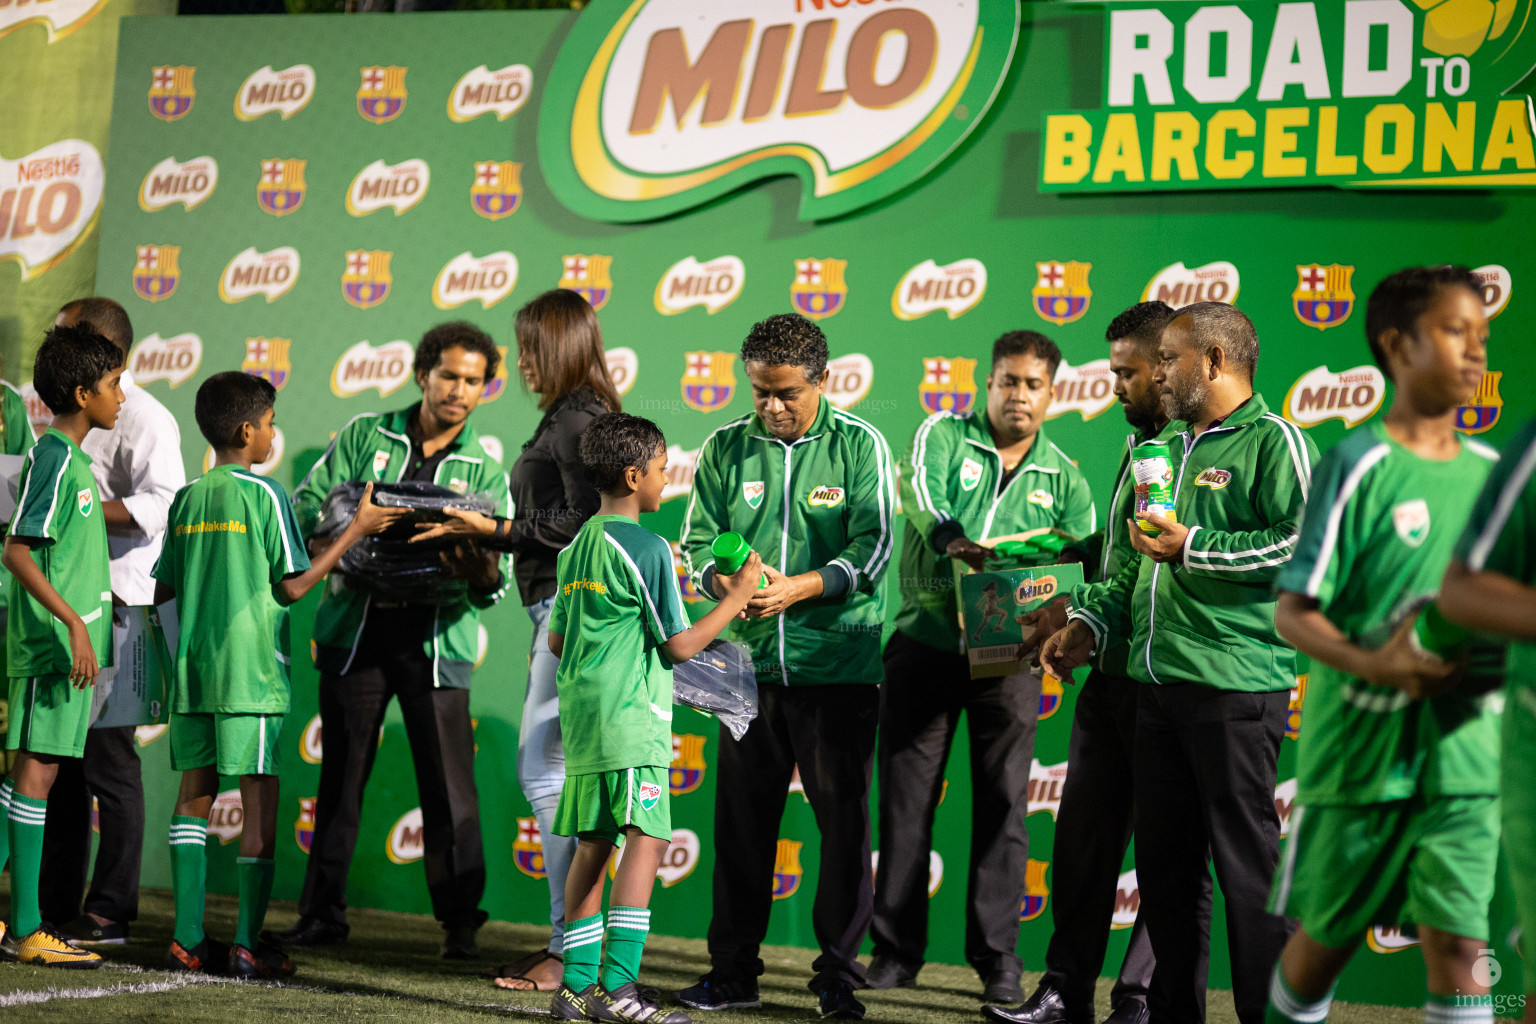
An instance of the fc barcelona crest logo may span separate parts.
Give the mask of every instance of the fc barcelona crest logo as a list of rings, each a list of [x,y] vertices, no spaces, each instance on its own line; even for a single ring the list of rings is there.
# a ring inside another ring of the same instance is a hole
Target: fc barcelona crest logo
[[[1298,285],[1293,294],[1293,308],[1297,316],[1303,323],[1321,330],[1340,325],[1347,320],[1353,308],[1355,295],[1351,288],[1351,279],[1355,267],[1336,264],[1326,266],[1314,264],[1297,265]]]
[[[682,378],[681,383],[684,401],[690,407],[701,412],[713,412],[726,406],[733,396],[736,382],[733,372],[735,354],[719,351],[711,352],[697,351],[686,353],[685,373]]]
[[[696,735],[673,735],[673,758],[668,772],[669,790],[674,797],[696,791],[702,783],[706,765],[703,755],[705,737]]]
[[[924,409],[930,414],[946,410],[962,416],[972,410],[977,390],[974,376],[977,360],[960,357],[951,359],[941,358],[924,358],[924,376],[919,389],[919,396]]]
[[[500,356],[497,372],[486,382],[481,398],[482,402],[492,401],[498,398],[505,392],[508,380],[508,356],[509,346],[496,346]]]
[[[790,290],[792,303],[797,311],[815,321],[834,316],[843,307],[848,291],[845,279],[847,260],[806,258],[795,260],[795,278]]]
[[[299,816],[295,823],[295,840],[300,849],[306,854],[310,853],[315,827],[315,812],[316,798],[299,798],[300,810]]]
[[[1064,689],[1062,683],[1050,674],[1043,674],[1042,679],[1042,686],[1040,702],[1038,712],[1038,719],[1043,720],[1054,714],[1060,708],[1064,695]]]
[[[1455,428],[1463,433],[1472,434],[1482,433],[1492,428],[1499,421],[1503,403],[1499,390],[1502,371],[1486,371],[1475,395],[1469,404],[1457,408],[1455,423]]]
[[[541,834],[535,817],[519,817],[517,821],[518,833],[514,845],[514,855],[517,868],[524,874],[536,879],[545,879],[547,875],[541,841]]]
[[[291,339],[282,338],[252,337],[246,339],[246,354],[240,368],[243,372],[266,379],[277,390],[281,391],[291,374],[291,362],[289,356]]]
[[[175,291],[179,282],[179,246],[169,245],[139,245],[137,249],[137,258],[133,275],[133,289],[138,296],[148,302],[156,302],[170,297]]]
[[[346,266],[341,280],[345,299],[349,304],[361,309],[372,308],[382,303],[389,295],[392,284],[390,269],[392,252],[379,250],[353,250],[346,253]]]
[[[395,119],[403,110],[407,97],[405,78],[407,68],[395,66],[366,66],[361,69],[361,84],[357,93],[357,110],[363,118],[374,123],[382,123]]]
[[[148,105],[153,115],[161,120],[174,121],[186,116],[192,108],[195,98],[193,82],[195,66],[157,66],[152,69],[152,79],[148,94]]]
[[[1028,921],[1037,918],[1044,912],[1049,896],[1049,890],[1046,880],[1046,873],[1049,863],[1045,861],[1038,861],[1031,858],[1027,860],[1025,893],[1020,908],[1020,921]]]
[[[598,254],[589,255],[575,254],[562,257],[562,274],[557,287],[575,291],[586,299],[595,311],[600,310],[610,298],[613,286],[610,274],[612,257]]]
[[[800,858],[801,842],[780,838],[778,842],[774,869],[772,898],[775,900],[785,899],[793,895],[799,888],[803,874]]]
[[[1066,324],[1080,319],[1088,310],[1092,293],[1087,279],[1093,264],[1074,261],[1047,261],[1036,264],[1038,273],[1037,282],[1032,290],[1035,312],[1045,320],[1058,325]]]
[[[258,206],[265,212],[278,217],[294,212],[302,205],[306,192],[304,173],[307,161],[298,159],[266,159],[261,162],[261,174],[257,187]]]
[[[471,204],[477,214],[494,221],[509,216],[517,210],[522,197],[522,188],[520,180],[521,164],[509,161],[481,161],[474,164],[474,179],[470,191]]]

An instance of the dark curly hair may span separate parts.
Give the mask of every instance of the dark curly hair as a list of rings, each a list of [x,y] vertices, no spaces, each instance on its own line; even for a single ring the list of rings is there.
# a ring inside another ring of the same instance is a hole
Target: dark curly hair
[[[992,365],[1005,358],[1033,355],[1045,361],[1050,375],[1053,379],[1062,360],[1062,354],[1058,346],[1043,334],[1028,330],[1017,330],[1004,333],[995,341],[992,352]]]
[[[1390,380],[1392,375],[1379,339],[1388,329],[1395,329],[1406,335],[1412,335],[1418,320],[1444,289],[1461,286],[1470,289],[1481,301],[1483,293],[1481,281],[1465,266],[1456,265],[1410,267],[1397,272],[1382,280],[1372,291],[1367,304],[1365,327],[1369,348],[1377,365]]]
[[[33,385],[38,395],[55,415],[64,415],[75,412],[81,408],[75,398],[76,388],[82,388],[93,394],[103,378],[125,364],[124,351],[88,323],[80,322],[70,326],[54,326],[48,330],[36,356],[33,374]]]
[[[486,362],[485,378],[488,383],[496,375],[501,363],[501,354],[491,336],[470,322],[459,320],[435,325],[424,334],[416,348],[413,369],[415,376],[429,373],[438,365],[445,350],[456,347],[471,352],[482,354]]]
[[[808,383],[817,384],[826,368],[830,353],[825,337],[819,326],[807,318],[793,312],[771,316],[753,325],[742,345],[740,353],[743,363],[757,361],[769,365],[787,365],[800,367]]]
[[[1150,357],[1155,354],[1163,328],[1175,313],[1173,307],[1159,300],[1136,303],[1124,310],[1111,321],[1106,330],[1105,339],[1110,342],[1125,340],[1135,342],[1145,355]]]
[[[240,448],[240,428],[245,422],[257,426],[265,412],[274,406],[276,391],[272,384],[264,378],[240,371],[224,371],[213,375],[203,382],[196,393],[194,415],[200,431],[214,449]]]
[[[664,436],[655,423],[648,419],[620,412],[599,415],[585,428],[579,440],[578,455],[589,480],[598,492],[605,494],[613,493],[623,486],[625,468],[632,467],[643,470],[650,461],[667,448]]]

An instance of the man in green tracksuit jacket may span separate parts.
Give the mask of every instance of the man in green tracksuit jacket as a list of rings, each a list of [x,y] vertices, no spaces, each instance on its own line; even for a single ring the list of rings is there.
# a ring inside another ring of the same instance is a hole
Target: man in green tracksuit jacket
[[[1252,386],[1259,341],[1248,317],[1224,303],[1198,303],[1181,309],[1161,334],[1156,379],[1168,417],[1188,423],[1173,444],[1176,521],[1151,517],[1157,536],[1131,530],[1131,543],[1142,555],[1109,581],[1087,585],[1074,595],[1070,623],[1042,647],[1042,663],[1058,676],[1087,661],[1090,651],[1130,638],[1128,673],[1141,683],[1134,754],[1136,862],[1145,918],[1173,1022],[1203,1020],[1206,985],[1201,951],[1209,942],[1195,913],[1211,858],[1225,900],[1235,1003],[1242,1024],[1262,1022],[1267,1003],[1269,972],[1288,934],[1287,923],[1265,911],[1278,854],[1279,822],[1274,806],[1277,760],[1294,679],[1295,653],[1274,631],[1274,581],[1293,550],[1317,449],[1301,430],[1270,411]]]
[[[333,573],[322,594],[314,626],[324,753],[317,797],[316,822],[297,925],[278,936],[289,945],[335,942],[346,937],[346,880],[357,837],[363,795],[389,699],[399,697],[421,798],[427,881],[435,915],[448,932],[443,954],[454,958],[474,953],[475,932],[488,916],[478,908],[486,880],[473,769],[474,744],[467,691],[477,654],[479,611],[501,599],[511,575],[510,560],[463,544],[447,553],[454,570],[466,580],[465,596],[447,605],[417,605],[384,599],[352,586],[343,573]],[[300,528],[312,548],[327,542],[313,534],[331,487],[345,481],[424,482],[492,499],[498,517],[512,515],[505,469],[487,453],[469,419],[501,357],[491,337],[468,323],[456,321],[429,329],[416,349],[415,374],[424,396],[420,403],[394,412],[362,414],[342,428],[302,483],[293,499]]]
[[[823,1014],[863,1016],[853,992],[864,980],[856,955],[870,919],[872,892],[869,796],[881,675],[880,644],[886,609],[883,579],[894,546],[895,470],[886,440],[866,421],[832,407],[824,397],[828,348],[820,328],[804,317],[784,313],[756,324],[740,350],[753,389],[754,413],[715,430],[700,449],[681,545],[687,568],[704,594],[713,596],[714,565],[709,545],[722,533],[735,530],[761,555],[769,583],[747,607],[748,619],[733,626],[732,637],[751,645],[759,687],[759,715],[739,742],[721,728],[717,784],[712,919],[708,935],[712,969],[699,983],[678,994],[684,1003],[701,1010],[760,1005],[757,980],[764,968],[759,952],[771,911],[778,828],[796,764],[822,834],[813,926],[823,954],[812,965]]]
[[[953,582],[955,560],[984,569],[990,551],[977,543],[1046,528],[1080,539],[1097,527],[1091,492],[1076,464],[1051,442],[1042,426],[1054,395],[1053,381],[1062,357],[1056,343],[1034,331],[1010,331],[993,343],[984,409],[962,415],[938,411],[917,429],[901,483],[907,524],[900,567],[901,601],[895,632],[885,648],[879,746],[880,860],[871,933],[875,950],[866,981],[873,988],[910,984],[923,964],[928,935],[929,869],[933,822],[950,749],[963,710],[970,736],[973,817],[971,867],[967,899],[966,958],[984,981],[986,1002],[1016,1003],[1022,998],[1017,948],[1030,847],[1025,821],[1041,686],[1039,673],[1027,670],[996,678],[970,679]],[[1042,556],[1034,564],[1050,564],[1058,559]]]

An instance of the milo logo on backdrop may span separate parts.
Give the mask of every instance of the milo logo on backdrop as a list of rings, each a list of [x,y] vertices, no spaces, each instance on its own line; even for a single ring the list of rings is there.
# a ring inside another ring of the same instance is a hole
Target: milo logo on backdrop
[[[839,0],[715,0],[704,6],[690,0],[618,0],[587,6],[555,61],[544,95],[539,143],[551,189],[571,210],[593,219],[626,222],[654,219],[685,210],[760,179],[791,173],[802,181],[802,219],[842,215],[888,196],[934,169],[977,125],[995,98],[1014,51],[1021,18],[1016,0],[952,0],[943,5]]]
[[[25,281],[42,274],[68,256],[88,236],[100,209],[104,180],[104,166],[99,152],[86,141],[71,139],[50,144],[15,160],[7,160],[0,152],[0,260],[13,259],[21,266],[21,280]]]

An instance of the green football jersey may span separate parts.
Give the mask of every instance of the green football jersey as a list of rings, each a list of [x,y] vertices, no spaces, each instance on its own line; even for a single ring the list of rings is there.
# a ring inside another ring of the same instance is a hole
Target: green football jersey
[[[660,645],[689,626],[667,542],[626,516],[598,515],[588,520],[557,559],[558,589],[549,620],[549,632],[565,636],[557,677],[560,721],[567,777],[641,766],[664,766],[671,763],[672,675]]]
[[[1370,650],[1382,646],[1406,617],[1434,597],[1478,491],[1498,456],[1491,448],[1466,439],[1458,456],[1442,462],[1421,458],[1391,439],[1380,420],[1352,432],[1319,463],[1294,554],[1277,580],[1277,588],[1317,599],[1321,611],[1350,641]],[[1298,748],[1298,801],[1304,804],[1363,804],[1425,796],[1497,794],[1499,700],[1448,694],[1414,702],[1398,690],[1371,684],[1317,661],[1310,672]]]
[[[281,580],[311,567],[291,504],[280,486],[236,465],[219,465],[181,489],[173,500],[163,547],[153,576],[176,592],[179,627],[171,710],[178,713],[285,713],[290,705],[288,615],[272,589]]]
[[[18,504],[9,528],[9,534],[41,541],[31,549],[34,560],[61,597],[86,623],[99,666],[111,665],[111,589],[107,536],[96,484],[90,468],[92,460],[76,443],[59,431],[50,427],[26,456],[18,483]],[[67,628],[12,578],[7,629],[8,676],[19,677],[68,673],[72,664]]]
[[[1456,548],[1456,554],[1472,571],[1494,571],[1531,586],[1536,586],[1536,479],[1536,418],[1526,423],[1503,450],[1501,460],[1489,476]],[[1536,643],[1511,643],[1507,652],[1506,679],[1512,687],[1536,689]]]
[[[15,387],[6,381],[0,379],[0,451],[7,455],[23,455],[32,448],[36,440],[24,400]],[[0,614],[8,607],[11,574],[0,565]]]

